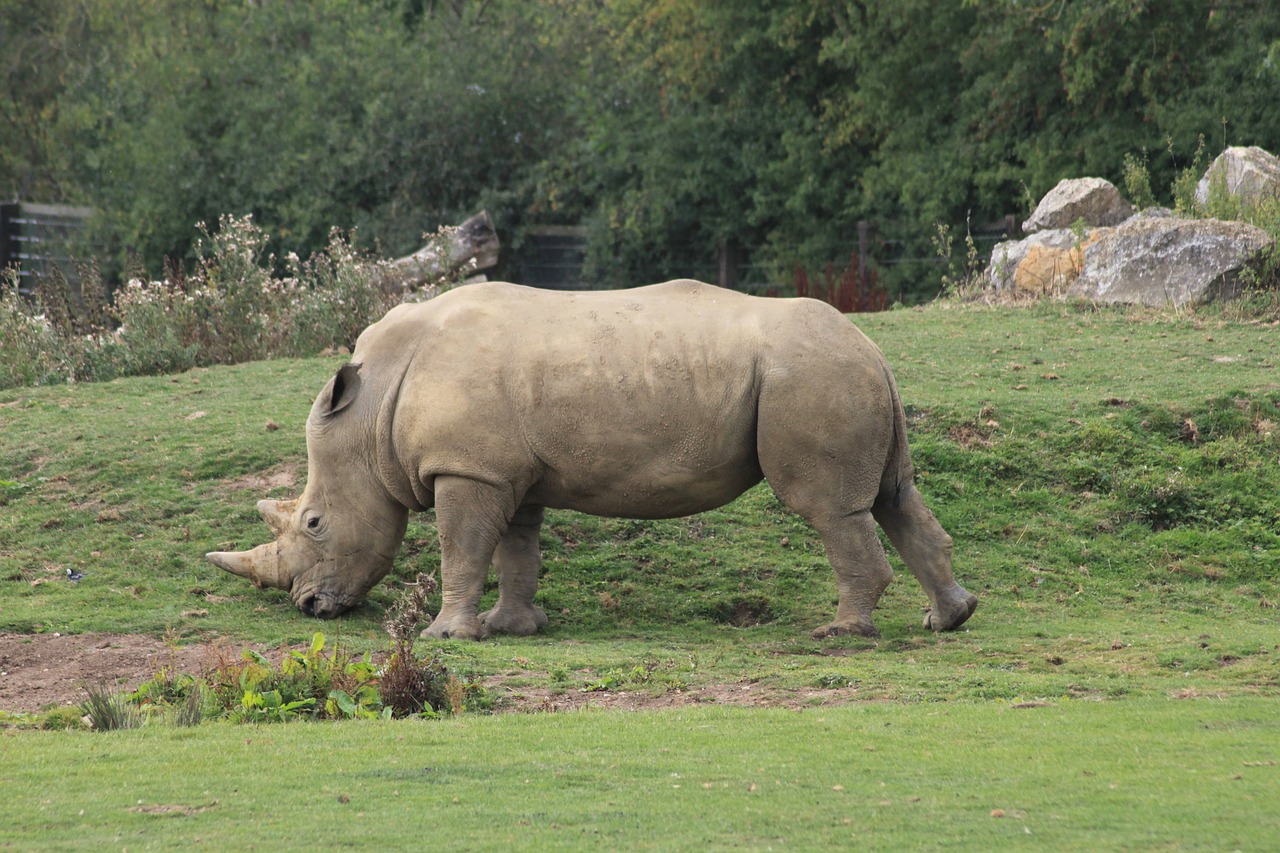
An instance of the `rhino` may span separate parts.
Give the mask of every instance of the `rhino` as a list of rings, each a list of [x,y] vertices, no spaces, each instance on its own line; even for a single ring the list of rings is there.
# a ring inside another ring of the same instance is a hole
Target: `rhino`
[[[424,303],[399,305],[361,333],[351,358],[318,394],[307,421],[308,476],[297,500],[258,502],[259,512],[278,538],[249,551],[208,553],[210,562],[257,585],[285,590],[305,614],[331,619],[356,605],[391,569],[411,513],[434,508],[441,553],[441,610],[424,633],[437,638],[484,638],[497,633],[530,635],[547,625],[547,616],[535,602],[541,564],[539,534],[546,507],[604,516],[652,519],[681,517],[723,506],[762,480],[820,534],[839,589],[835,618],[813,634],[878,636],[871,614],[893,575],[876,531],[877,522],[931,599],[923,624],[934,631],[954,630],[971,616],[978,601],[952,577],[952,541],[917,492],[897,386],[882,352],[834,307],[816,300],[755,297],[687,279],[625,290],[598,292],[556,292],[499,282],[465,285]],[[477,612],[490,565],[496,570],[499,597],[491,610]]]

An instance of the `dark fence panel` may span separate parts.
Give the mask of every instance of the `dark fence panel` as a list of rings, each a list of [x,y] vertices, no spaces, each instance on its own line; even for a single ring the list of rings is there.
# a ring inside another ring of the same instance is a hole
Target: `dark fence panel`
[[[76,284],[73,247],[84,228],[86,221],[92,212],[90,208],[26,203],[0,204],[0,268],[13,266],[19,270],[20,291],[28,294],[34,289],[37,277],[51,274],[56,265],[72,285]]]
[[[846,266],[856,264],[860,290],[867,292],[886,286],[895,299],[906,285],[919,295],[922,281],[933,278],[938,286],[949,259],[942,257],[933,245],[934,234],[912,233],[912,227],[895,221],[858,221],[856,232],[849,234],[847,256],[829,259],[836,276],[843,276]],[[512,278],[518,282],[547,289],[568,290],[592,289],[593,285],[582,276],[588,229],[572,226],[535,226],[527,231],[513,261]],[[691,252],[677,274],[742,291],[764,295],[790,295],[795,292],[797,271],[779,271],[775,267],[752,263],[751,250],[731,242]],[[971,223],[951,228],[951,264],[966,261],[967,238],[971,238],[979,260],[985,263],[996,243],[1019,236],[1017,216],[1011,215],[990,223]],[[828,276],[833,273],[825,268],[804,271],[810,277]]]
[[[581,290],[589,288],[589,284],[584,281],[582,273],[586,250],[587,232],[584,227],[564,226],[539,226],[529,230],[525,236],[516,265],[516,278],[520,283],[554,290]]]

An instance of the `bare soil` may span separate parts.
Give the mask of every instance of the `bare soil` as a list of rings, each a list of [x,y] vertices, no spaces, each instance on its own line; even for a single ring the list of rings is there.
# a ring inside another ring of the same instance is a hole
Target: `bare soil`
[[[238,660],[244,646],[221,641],[174,647],[153,636],[110,634],[0,634],[0,711],[35,712],[53,707],[77,705],[86,699],[86,686],[102,685],[114,691],[132,690],[165,667],[170,671],[201,675],[215,668],[219,661]],[[484,682],[500,710],[520,712],[552,712],[594,707],[621,710],[642,710],[677,707],[703,703],[741,706],[806,707],[847,703],[856,699],[854,689],[785,690],[748,682],[708,685],[657,693],[643,690],[591,691],[526,685],[531,673],[525,672],[520,686],[512,685],[505,676],[493,676]],[[269,648],[255,644],[255,648],[275,660]]]
[[[201,674],[213,663],[220,648],[217,644],[171,647],[158,638],[142,635],[96,634],[0,634],[0,711],[36,711],[55,706],[77,705],[86,699],[86,686],[102,685],[113,690],[131,690],[166,666],[171,671]]]

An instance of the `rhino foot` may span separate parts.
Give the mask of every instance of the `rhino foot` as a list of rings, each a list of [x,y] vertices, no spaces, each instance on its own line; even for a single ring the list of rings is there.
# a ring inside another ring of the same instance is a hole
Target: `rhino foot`
[[[485,636],[480,620],[473,614],[449,614],[442,612],[433,621],[429,627],[422,632],[421,636],[426,638],[447,639],[469,639],[476,640]]]
[[[953,594],[944,601],[939,601],[937,605],[927,611],[923,622],[923,626],[937,632],[954,630],[966,622],[976,609],[978,602],[978,598],[957,585]]]
[[[502,633],[517,636],[527,636],[535,633],[548,624],[548,619],[543,609],[532,605],[521,607],[499,606],[479,615],[479,619],[482,625],[482,636]]]
[[[817,629],[812,634],[812,638],[817,640],[826,639],[832,637],[851,635],[875,639],[880,638],[880,633],[869,620],[848,619],[839,621]]]

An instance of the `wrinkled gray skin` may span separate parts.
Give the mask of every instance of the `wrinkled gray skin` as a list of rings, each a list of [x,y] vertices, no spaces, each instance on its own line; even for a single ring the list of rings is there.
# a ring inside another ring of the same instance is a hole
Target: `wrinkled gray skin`
[[[435,637],[482,638],[495,633],[532,634],[548,622],[534,600],[540,567],[539,532],[545,506],[613,517],[673,518],[720,507],[765,478],[782,501],[818,530],[836,575],[839,597],[835,619],[814,635],[877,635],[871,612],[893,575],[875,531],[877,521],[931,599],[924,625],[937,631],[955,629],[971,615],[978,600],[955,582],[951,567],[952,543],[915,490],[902,409],[889,367],[879,350],[834,308],[814,300],[758,298],[687,280],[624,291],[563,293],[492,282],[458,288],[426,303],[399,306],[361,334],[353,356],[316,399],[307,424],[308,483],[296,502],[260,501],[258,509],[279,538],[250,552],[208,554],[213,563],[262,585],[286,589],[303,612],[328,618],[352,608],[390,570],[411,512],[434,507],[441,545],[442,610],[427,631]],[[496,607],[480,614],[476,608],[491,563],[500,583]]]

